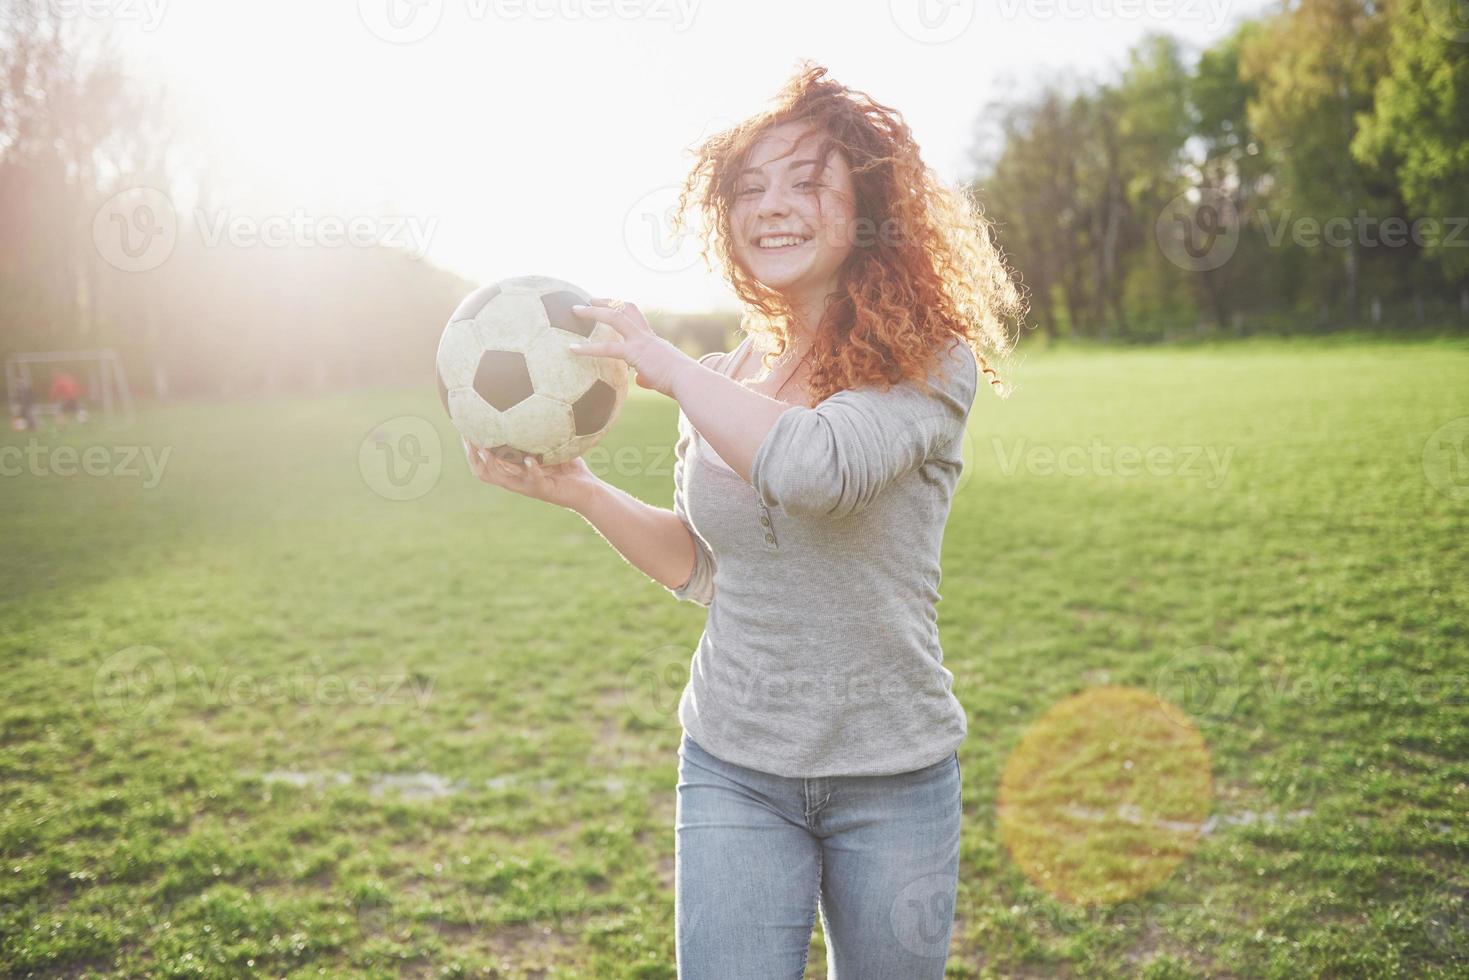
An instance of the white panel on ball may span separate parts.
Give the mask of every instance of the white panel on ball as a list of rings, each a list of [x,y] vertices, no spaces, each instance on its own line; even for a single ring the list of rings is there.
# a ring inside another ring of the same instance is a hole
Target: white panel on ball
[[[590,300],[585,290],[551,277],[531,276],[504,280],[471,293],[458,307],[444,331],[436,355],[441,397],[455,427],[473,444],[509,458],[531,454],[547,466],[580,456],[599,442],[616,421],[625,399],[630,376],[626,364],[618,358],[592,358],[570,352],[570,343],[618,340],[615,329],[574,315],[570,306]]]

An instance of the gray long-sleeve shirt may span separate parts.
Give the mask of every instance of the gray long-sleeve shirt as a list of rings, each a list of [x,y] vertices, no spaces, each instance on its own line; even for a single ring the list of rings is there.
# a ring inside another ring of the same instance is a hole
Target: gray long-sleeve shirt
[[[696,555],[692,575],[673,595],[709,607],[678,710],[680,722],[692,738],[716,757],[746,767],[789,777],[892,774],[931,765],[955,750],[967,734],[967,714],[951,691],[953,676],[943,665],[936,618],[942,537],[960,471],[964,429],[978,386],[977,362],[967,345],[956,339],[944,348],[928,392],[917,382],[839,391],[815,407],[795,406],[780,415],[754,455],[749,483],[734,473],[680,411],[675,458],[674,511],[692,531]],[[725,353],[703,360],[724,374],[736,357]]]

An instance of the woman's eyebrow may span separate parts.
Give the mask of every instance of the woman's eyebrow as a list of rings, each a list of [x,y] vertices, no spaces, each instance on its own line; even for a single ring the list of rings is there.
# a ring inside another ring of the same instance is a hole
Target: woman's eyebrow
[[[815,159],[804,159],[792,162],[789,166],[789,169],[794,169],[798,167],[810,165],[820,165],[822,161]],[[753,166],[744,168],[740,173],[741,176],[748,174],[763,174],[763,167]]]

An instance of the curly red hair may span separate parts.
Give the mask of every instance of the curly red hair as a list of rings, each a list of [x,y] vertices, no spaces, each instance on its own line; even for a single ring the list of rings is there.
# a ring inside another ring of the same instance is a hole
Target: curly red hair
[[[911,131],[898,112],[828,78],[826,69],[806,61],[782,88],[772,108],[708,138],[695,150],[696,162],[678,198],[680,222],[695,208],[704,228],[704,258],[714,252],[731,286],[748,311],[746,330],[771,339],[764,361],[767,368],[793,343],[793,312],[781,295],[757,282],[733,259],[731,215],[738,176],[755,142],[771,128],[790,122],[808,123],[823,139],[818,159],[839,151],[850,165],[859,226],[879,233],[854,239],[852,251],[838,273],[839,287],[827,305],[813,341],[808,388],[815,404],[842,389],[926,379],[933,358],[951,336],[965,339],[995,392],[1005,398],[1008,390],[986,356],[1007,357],[1015,346],[1007,323],[1024,315],[1020,290],[1006,267],[990,226],[969,192],[948,188],[923,161]]]

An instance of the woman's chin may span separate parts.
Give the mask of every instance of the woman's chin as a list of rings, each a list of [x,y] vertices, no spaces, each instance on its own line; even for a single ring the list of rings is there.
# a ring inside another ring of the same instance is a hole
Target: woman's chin
[[[805,277],[807,269],[793,269],[786,267],[777,267],[761,268],[757,265],[751,270],[753,278],[763,286],[774,291],[784,293],[798,288]]]

